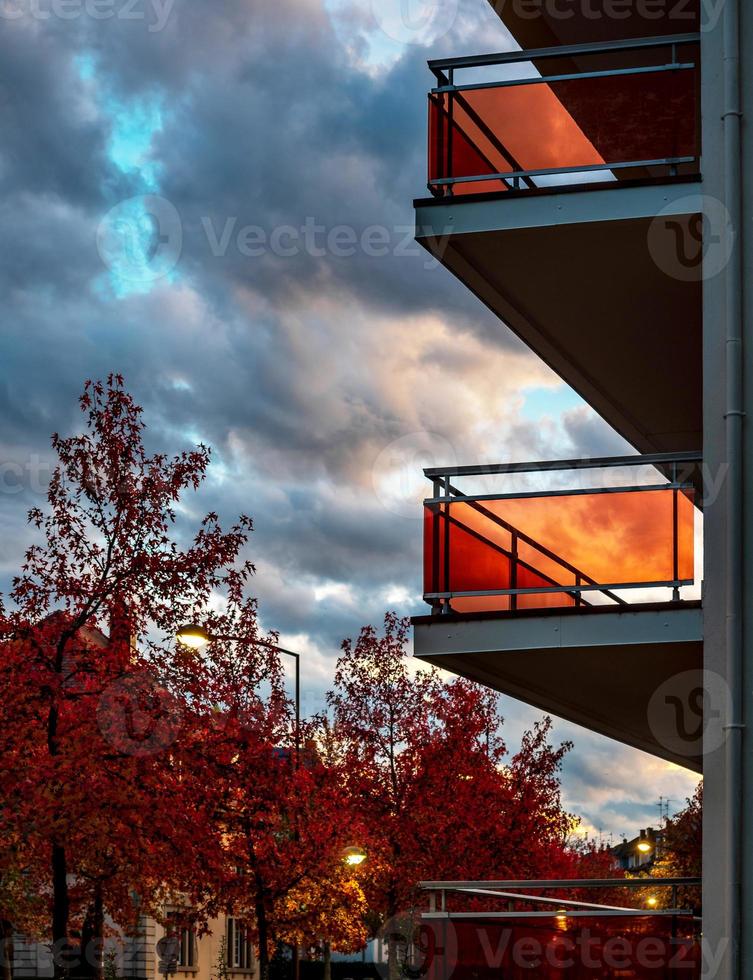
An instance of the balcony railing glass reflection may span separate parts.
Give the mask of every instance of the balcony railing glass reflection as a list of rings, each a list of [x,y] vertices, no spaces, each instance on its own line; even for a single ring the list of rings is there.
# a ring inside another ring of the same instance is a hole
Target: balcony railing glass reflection
[[[693,453],[668,456],[637,456],[592,460],[425,469],[433,485],[432,496],[424,501],[424,597],[436,611],[467,613],[626,603],[631,595],[664,599],[679,598],[679,589],[694,583],[695,502],[699,457]],[[458,487],[469,480],[520,482],[522,475],[541,489],[504,489],[498,492],[469,492]]]
[[[699,35],[688,34],[665,38],[634,39],[614,44],[563,46],[538,50],[429,61],[438,84],[429,93],[428,187],[435,195],[499,192],[597,180],[619,180],[652,177],[672,178],[699,171]]]

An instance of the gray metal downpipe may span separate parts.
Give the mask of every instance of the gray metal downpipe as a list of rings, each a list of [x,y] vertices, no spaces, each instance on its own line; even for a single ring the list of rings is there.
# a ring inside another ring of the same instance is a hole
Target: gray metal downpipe
[[[727,720],[725,748],[726,755],[727,791],[725,810],[727,841],[726,921],[731,936],[729,974],[732,980],[741,980],[741,911],[742,751],[743,727],[742,706],[743,627],[742,616],[743,530],[743,404],[742,255],[741,224],[742,202],[740,50],[740,0],[726,0],[723,25],[724,109],[723,117],[724,185],[725,203],[729,213],[733,238],[731,253],[725,270],[726,384],[725,432],[728,467],[726,501],[726,608],[725,624],[727,680],[731,691],[730,716]]]

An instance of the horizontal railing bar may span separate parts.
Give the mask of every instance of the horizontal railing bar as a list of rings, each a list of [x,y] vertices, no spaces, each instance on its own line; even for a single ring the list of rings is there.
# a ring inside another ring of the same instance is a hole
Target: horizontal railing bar
[[[667,71],[690,70],[698,67],[692,62],[681,62],[652,66],[643,66],[632,68],[593,71],[580,73],[576,72],[549,76],[534,76],[517,79],[502,79],[490,82],[459,84],[445,84],[431,89],[431,94],[439,94],[479,90],[494,88],[503,88],[537,84],[547,84],[563,81],[655,73]]]
[[[667,878],[616,878],[598,879],[594,878],[578,879],[468,880],[425,880],[418,883],[419,889],[430,891],[464,891],[470,888],[514,888],[521,889],[600,888],[617,887],[640,888],[648,886],[657,887],[691,886],[702,884],[702,877],[685,877]]]
[[[676,165],[686,163],[692,163],[699,159],[696,155],[681,157],[615,162],[600,164],[555,168],[525,170],[502,173],[487,174],[448,178],[436,178],[429,181],[430,185],[442,186],[481,181],[502,180],[539,176],[605,171],[640,167]]]
[[[529,461],[517,463],[486,464],[430,467],[423,470],[425,476],[430,479],[445,476],[465,476],[558,470],[569,470],[641,465],[654,466],[666,464],[699,462],[703,460],[702,453],[695,451],[660,454],[637,454],[609,457],[589,457],[549,461]]]
[[[510,891],[501,891],[479,888],[481,889],[465,889],[463,894],[468,894],[522,900],[533,903],[539,903],[549,905],[559,905],[563,907],[567,906],[582,909],[590,908],[595,909],[606,909],[635,912],[640,910],[624,906],[615,906],[570,899],[564,899],[560,897],[547,897],[536,895],[522,894]]]
[[[424,505],[434,505],[442,503],[455,503],[536,498],[629,492],[676,490],[687,490],[694,489],[693,484],[685,483],[667,483],[646,485],[609,487],[603,488],[580,488],[556,490],[548,490],[470,495],[433,497],[424,499]]]
[[[428,66],[432,72],[450,69],[458,69],[524,62],[553,57],[563,57],[658,47],[696,43],[700,41],[701,36],[698,32],[658,37],[637,38],[597,43],[584,43],[518,51],[493,53],[485,55],[481,55],[428,60]]]
[[[628,917],[635,918],[653,916],[683,916],[695,919],[700,917],[694,916],[692,910],[686,909],[638,910],[634,909],[629,911],[613,910],[580,910],[568,911],[563,914],[556,911],[492,911],[480,912],[476,911],[460,912],[443,911],[421,913],[422,919],[478,919],[567,918]]]
[[[566,584],[554,587],[502,589],[493,590],[433,592],[424,593],[424,600],[501,596],[512,595],[529,595],[549,594],[626,589],[651,588],[676,588],[693,585],[695,579],[680,579],[676,580],[620,583],[607,583],[581,586]]]

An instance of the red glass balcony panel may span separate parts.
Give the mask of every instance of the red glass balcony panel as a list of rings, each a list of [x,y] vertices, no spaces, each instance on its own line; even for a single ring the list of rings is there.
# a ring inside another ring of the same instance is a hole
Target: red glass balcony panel
[[[675,977],[679,980],[696,980],[700,977],[702,960],[698,926],[690,915],[658,917],[636,912],[635,916],[603,917],[582,915],[527,917],[523,912],[512,918],[497,920],[479,915],[471,919],[428,920],[423,924],[420,935],[422,971],[428,980],[518,980],[535,977],[539,980],[588,980],[625,977],[641,980],[658,977]]]
[[[532,976],[546,980],[591,980],[624,977],[646,980],[653,977],[676,977],[685,980],[698,980],[702,972],[700,878],[657,878],[541,881],[426,882],[419,887],[429,894],[428,905],[412,923],[411,942],[406,944],[411,976],[423,976],[430,980],[519,980]]]
[[[698,95],[697,44],[683,48],[682,58],[661,40],[657,53],[667,57],[659,63],[645,65],[645,52],[636,53],[634,68],[624,67],[624,53],[611,57],[618,67],[604,68],[604,55],[596,62],[587,54],[579,58],[576,67],[560,58],[571,70],[546,77],[440,86],[429,96],[429,187],[436,193],[467,194],[537,186],[548,179],[541,171],[590,172],[601,178],[669,175],[696,170],[699,154]],[[517,174],[516,179],[488,179],[494,174]],[[461,60],[457,70],[470,70]],[[441,69],[434,69],[441,81]]]
[[[694,581],[695,490],[691,484],[676,481],[623,488],[473,496],[457,494],[428,499],[424,512],[424,593],[433,606],[444,604],[456,612],[507,611],[537,608],[588,605],[595,601],[625,602],[620,590],[680,588]]]

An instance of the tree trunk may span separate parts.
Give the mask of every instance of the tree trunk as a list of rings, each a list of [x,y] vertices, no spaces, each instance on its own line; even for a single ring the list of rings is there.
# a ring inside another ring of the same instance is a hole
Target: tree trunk
[[[0,960],[2,963],[2,980],[13,980],[14,946],[13,938],[14,934],[13,923],[3,918],[0,922],[0,942],[2,946],[0,953]]]
[[[51,852],[51,867],[53,890],[52,932],[54,970],[54,980],[63,980],[67,973],[70,963],[70,952],[68,940],[69,900],[66,853],[63,846],[53,842]]]
[[[98,882],[95,887],[93,900],[88,908],[81,935],[80,965],[76,974],[84,980],[104,980],[104,951],[103,947],[104,937],[104,912],[101,883]]]
[[[258,935],[259,951],[259,980],[269,980],[270,976],[270,967],[268,947],[269,937],[267,918],[265,905],[262,897],[258,897],[256,903],[256,923]]]
[[[330,942],[325,940],[323,944],[323,980],[331,980],[331,947]]]

